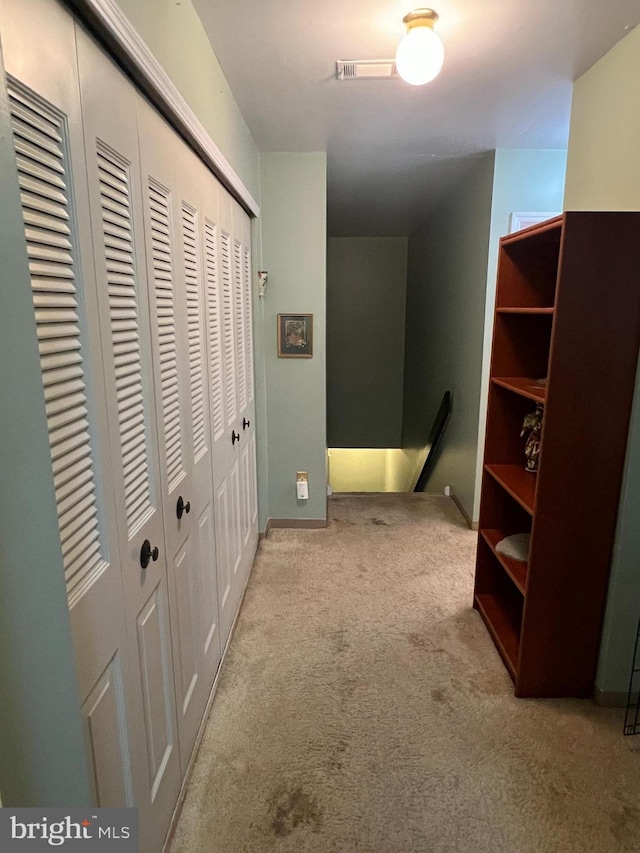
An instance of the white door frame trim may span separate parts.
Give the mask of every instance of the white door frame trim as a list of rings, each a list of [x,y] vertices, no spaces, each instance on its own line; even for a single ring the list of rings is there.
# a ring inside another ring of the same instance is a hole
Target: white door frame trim
[[[260,211],[258,204],[157,60],[139,34],[114,0],[67,0],[84,20],[104,39],[110,49],[124,65],[139,86],[250,215],[257,218]]]

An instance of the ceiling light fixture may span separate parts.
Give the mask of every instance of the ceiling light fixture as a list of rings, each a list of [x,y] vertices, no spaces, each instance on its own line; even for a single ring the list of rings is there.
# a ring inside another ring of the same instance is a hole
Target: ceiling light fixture
[[[434,25],[439,16],[434,10],[426,8],[420,8],[407,14],[403,19],[408,31],[399,44],[396,56],[396,64],[398,75],[411,85],[423,85],[433,80],[440,72],[444,58],[444,47],[439,37],[434,30]]]

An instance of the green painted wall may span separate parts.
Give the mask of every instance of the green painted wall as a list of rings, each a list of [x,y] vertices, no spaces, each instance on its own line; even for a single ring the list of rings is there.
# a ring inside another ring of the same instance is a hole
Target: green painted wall
[[[469,175],[435,211],[423,227],[409,237],[405,363],[403,448],[423,448],[445,390],[452,391],[452,414],[428,488],[435,493],[448,484],[470,516],[473,509],[477,451],[484,320],[494,166],[493,152],[478,161]]]
[[[329,238],[327,248],[327,429],[329,446],[337,448],[398,448],[401,442],[402,420],[408,238],[342,238]]]
[[[3,806],[85,806],[91,803],[75,673],[66,593],[30,283],[15,164],[0,53],[0,255],[2,259],[0,325],[0,433],[3,445],[0,455],[0,713],[0,789]]]
[[[565,209],[570,210],[640,210],[640,100],[637,94],[637,82],[640,77],[640,28],[636,28],[575,83],[568,151]],[[640,502],[640,374],[636,381],[635,397],[627,450],[626,471],[622,491],[597,682],[600,691],[623,694],[627,690],[640,605],[640,526],[637,521]]]
[[[118,4],[137,30],[223,154],[254,197],[259,202],[259,155],[257,149],[211,46],[203,26],[190,0],[117,0]]]
[[[262,326],[256,335],[262,342],[263,352],[256,357],[263,360],[266,392],[269,512],[271,518],[326,519],[326,365],[325,342],[326,298],[326,153],[287,154],[261,154],[262,250],[261,268],[269,272],[268,290],[256,320]],[[314,354],[312,359],[278,359],[277,354],[277,313],[313,313]],[[309,472],[310,500],[301,502],[296,499],[295,476],[297,469]]]
[[[495,166],[493,186],[486,299],[484,321],[483,366],[482,375],[478,452],[476,466],[476,484],[472,517],[475,522],[479,519],[480,498],[490,363],[494,313],[499,239],[510,231],[510,213],[522,212],[558,213],[562,211],[567,153],[565,149],[543,150],[519,150],[497,149],[495,155]]]

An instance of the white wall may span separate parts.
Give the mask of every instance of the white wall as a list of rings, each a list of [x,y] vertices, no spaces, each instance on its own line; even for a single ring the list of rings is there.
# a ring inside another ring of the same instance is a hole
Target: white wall
[[[629,34],[575,83],[568,151],[565,208],[569,210],[640,210],[640,99],[637,94],[640,75],[640,26]],[[630,426],[625,475],[621,498],[598,673],[596,683],[599,691],[624,696],[627,691],[640,604],[640,525],[637,520],[640,503],[640,376],[637,376],[633,412]]]

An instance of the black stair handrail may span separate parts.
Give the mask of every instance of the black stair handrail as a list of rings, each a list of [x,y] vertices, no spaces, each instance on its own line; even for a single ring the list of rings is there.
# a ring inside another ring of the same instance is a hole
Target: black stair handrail
[[[415,492],[422,492],[424,491],[436,461],[436,454],[452,412],[451,392],[447,390],[444,394],[438,411],[427,440],[427,454],[420,474],[413,490]]]

